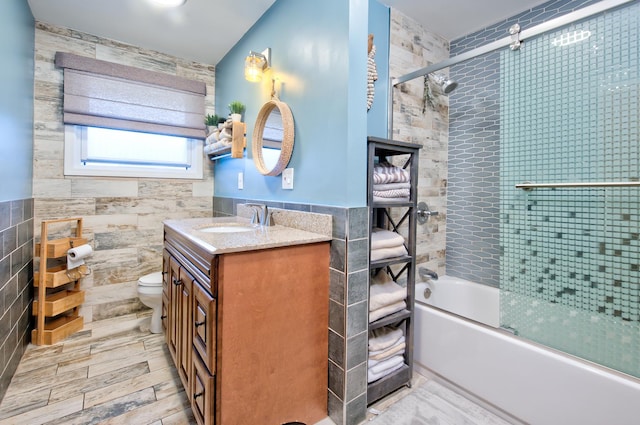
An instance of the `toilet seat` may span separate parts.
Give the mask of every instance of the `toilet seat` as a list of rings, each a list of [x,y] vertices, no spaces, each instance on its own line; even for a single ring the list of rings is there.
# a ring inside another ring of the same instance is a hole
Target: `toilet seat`
[[[152,287],[161,287],[163,283],[162,280],[162,272],[155,272],[143,276],[139,278],[138,283],[139,286]]]

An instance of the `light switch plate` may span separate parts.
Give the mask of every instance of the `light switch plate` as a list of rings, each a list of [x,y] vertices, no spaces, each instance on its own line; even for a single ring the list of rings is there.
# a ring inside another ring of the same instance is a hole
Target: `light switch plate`
[[[237,179],[238,189],[241,190],[244,188],[243,173],[239,171]]]
[[[287,189],[291,190],[293,189],[294,169],[292,168],[287,168],[283,170],[282,175],[282,189]]]

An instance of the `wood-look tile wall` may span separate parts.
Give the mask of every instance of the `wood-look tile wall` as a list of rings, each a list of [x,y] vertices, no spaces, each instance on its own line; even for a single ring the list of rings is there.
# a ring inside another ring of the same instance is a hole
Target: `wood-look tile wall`
[[[156,52],[68,29],[37,22],[35,35],[34,130],[34,220],[35,238],[39,241],[40,221],[45,219],[80,216],[84,218],[84,233],[95,250],[87,262],[93,273],[81,283],[87,294],[80,313],[86,322],[124,314],[144,308],[137,299],[137,279],[144,274],[161,270],[163,233],[162,220],[172,218],[211,216],[213,199],[213,164],[205,158],[204,178],[200,180],[125,178],[65,177],[63,171],[64,131],[62,116],[63,71],[54,66],[55,51],[63,51],[94,58],[202,81],[207,84],[206,113],[215,113],[214,94],[215,72],[214,66],[191,62]]]
[[[393,139],[415,143],[422,145],[419,156],[418,201],[425,201],[431,210],[438,211],[440,215],[430,218],[426,224],[417,226],[417,264],[423,264],[440,274],[444,274],[445,268],[446,207],[449,125],[448,96],[438,95],[433,109],[428,106],[423,114],[423,97],[424,79],[420,77],[401,84],[393,89]],[[390,46],[390,75],[395,78],[439,62],[449,57],[449,44],[447,40],[426,30],[412,19],[392,8],[391,13]],[[440,72],[447,74],[449,70],[445,69]]]

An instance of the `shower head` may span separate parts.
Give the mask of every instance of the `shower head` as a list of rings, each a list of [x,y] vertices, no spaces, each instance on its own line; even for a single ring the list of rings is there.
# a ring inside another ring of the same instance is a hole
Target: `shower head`
[[[453,91],[458,85],[458,83],[452,80],[447,76],[439,73],[431,74],[434,81],[439,87],[442,92],[447,95]]]

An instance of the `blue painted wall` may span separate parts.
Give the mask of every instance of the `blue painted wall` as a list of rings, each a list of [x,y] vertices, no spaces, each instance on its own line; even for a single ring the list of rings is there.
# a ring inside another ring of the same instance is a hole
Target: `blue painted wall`
[[[386,138],[388,135],[388,98],[390,78],[389,78],[390,14],[390,9],[386,6],[374,0],[370,0],[369,5],[369,33],[374,34],[374,44],[376,48],[375,58],[378,80],[374,83],[375,87],[374,103],[368,113],[368,135]]]
[[[295,0],[278,0],[216,66],[216,113],[226,115],[229,102],[237,99],[246,104],[245,121],[247,125],[247,159],[219,159],[215,164],[215,196],[338,206],[366,206],[366,148],[367,126],[366,95],[366,73],[369,0],[328,0],[320,2],[302,2]],[[279,98],[290,106],[295,120],[295,146],[289,166],[295,169],[294,190],[281,190],[281,177],[261,176],[253,165],[250,146],[254,123],[260,107],[270,98],[272,75],[277,79],[276,88]],[[272,69],[260,83],[248,83],[243,76],[244,59],[250,50],[259,52],[268,47],[272,48]],[[237,190],[237,172],[244,172],[244,190]]]
[[[0,201],[25,199],[32,197],[33,155],[33,93],[34,71],[34,20],[27,2],[22,0],[6,0],[0,3],[0,56],[2,56],[2,65],[0,69]]]

